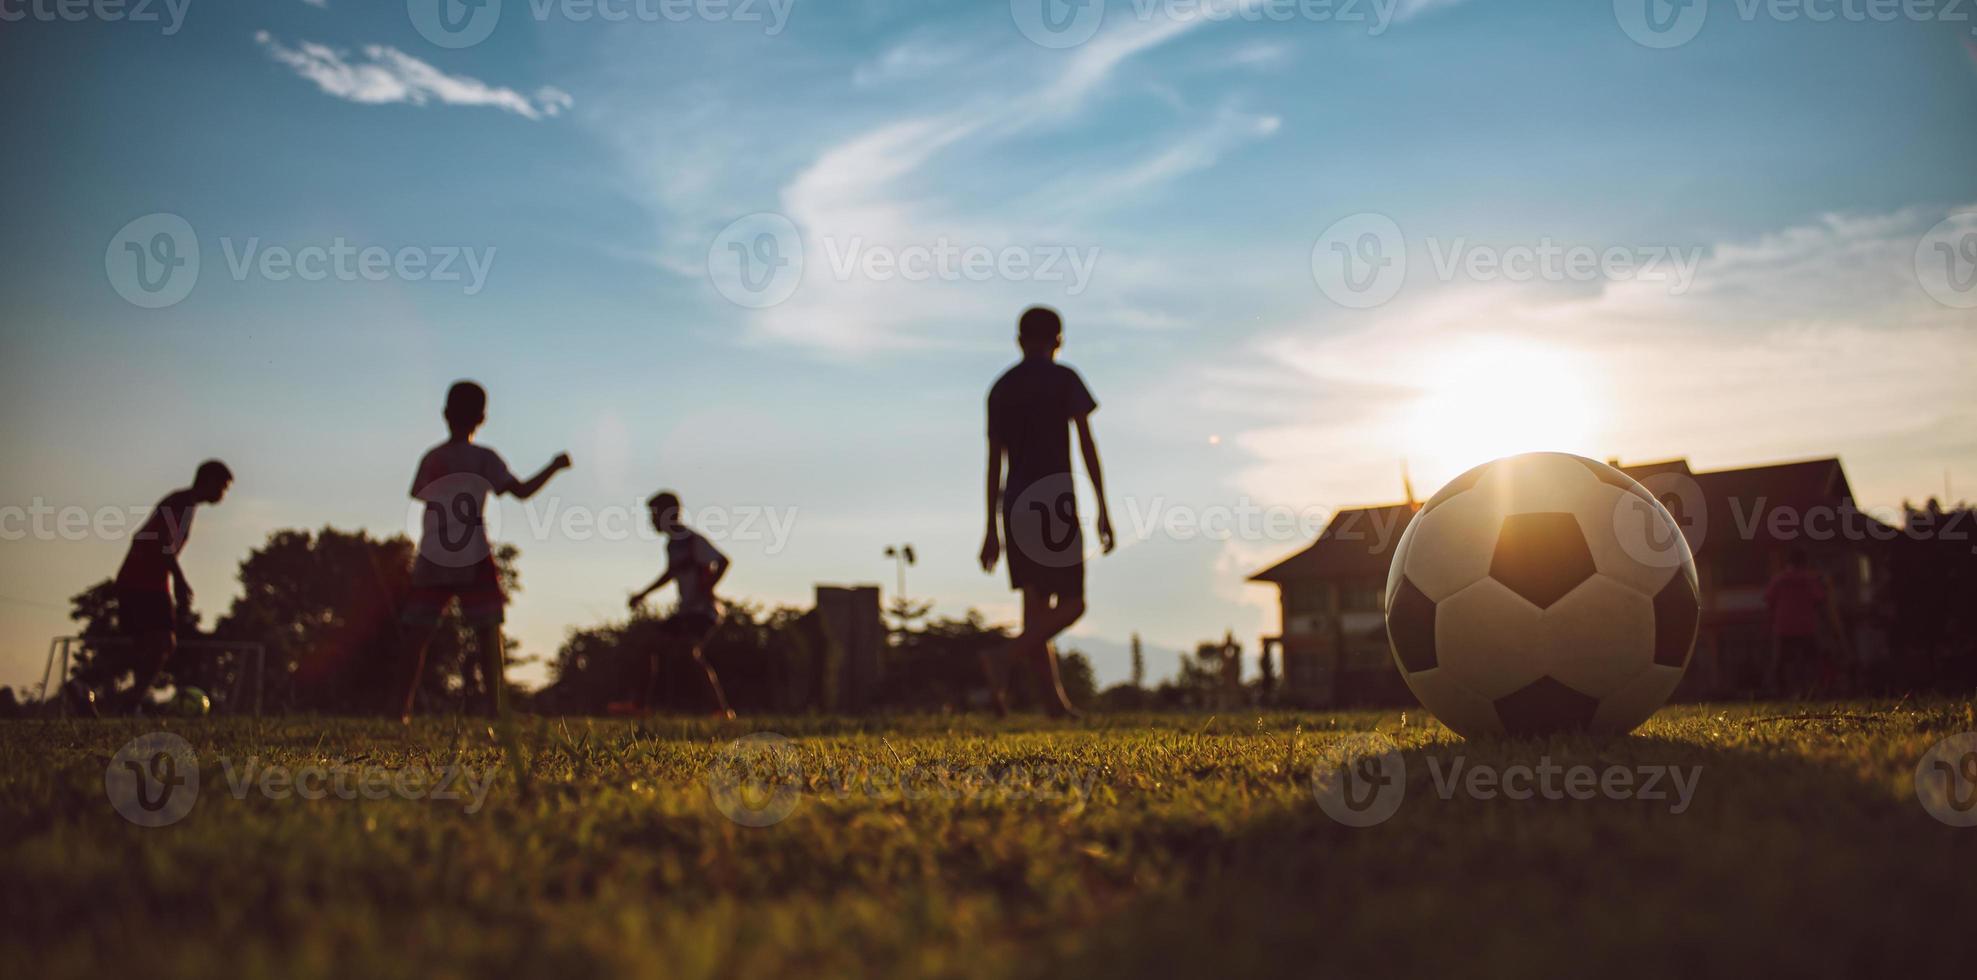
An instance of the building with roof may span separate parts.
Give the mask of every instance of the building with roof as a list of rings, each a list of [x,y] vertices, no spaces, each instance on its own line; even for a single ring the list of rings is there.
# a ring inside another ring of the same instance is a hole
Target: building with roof
[[[1696,556],[1702,607],[1696,654],[1678,696],[1707,697],[1758,691],[1763,685],[1770,644],[1763,592],[1771,577],[1791,551],[1802,548],[1830,583],[1836,636],[1845,637],[1856,656],[1871,656],[1879,641],[1870,615],[1890,547],[1901,532],[1859,511],[1840,461],[1824,459],[1697,473],[1682,459],[1618,467],[1648,488],[1674,515]],[[1262,638],[1263,655],[1280,657],[1284,701],[1302,706],[1413,703],[1388,651],[1382,604],[1391,555],[1420,504],[1409,502],[1339,510],[1313,544],[1250,578],[1280,588],[1280,632]]]

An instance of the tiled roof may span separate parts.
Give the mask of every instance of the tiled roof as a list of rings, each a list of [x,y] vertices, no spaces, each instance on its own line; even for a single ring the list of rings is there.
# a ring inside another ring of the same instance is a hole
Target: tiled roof
[[[1253,576],[1252,581],[1279,582],[1290,579],[1374,576],[1385,577],[1393,547],[1415,512],[1415,505],[1396,504],[1375,507],[1344,509],[1336,512],[1315,543],[1272,567]]]
[[[1851,490],[1838,458],[1824,459],[1697,473],[1683,459],[1618,467],[1663,497],[1693,495],[1698,488],[1707,505],[1707,522],[1700,553],[1711,554],[1737,547],[1776,547],[1766,515],[1776,507],[1790,508],[1802,514],[1813,508],[1851,506]],[[1339,510],[1315,543],[1251,577],[1251,581],[1270,582],[1316,578],[1385,578],[1393,548],[1417,508],[1409,503]]]

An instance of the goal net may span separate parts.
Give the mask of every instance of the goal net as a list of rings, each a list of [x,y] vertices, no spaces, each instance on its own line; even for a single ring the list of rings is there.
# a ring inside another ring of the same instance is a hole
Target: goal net
[[[180,640],[175,659],[185,660],[197,656],[204,668],[200,673],[221,679],[207,690],[216,713],[261,715],[262,710],[265,664],[264,644],[255,642],[206,640]],[[59,696],[61,686],[70,679],[78,655],[85,651],[128,646],[132,641],[127,637],[103,637],[62,636],[52,639],[39,697],[45,701],[52,697],[58,711],[65,714],[69,711],[68,699]]]

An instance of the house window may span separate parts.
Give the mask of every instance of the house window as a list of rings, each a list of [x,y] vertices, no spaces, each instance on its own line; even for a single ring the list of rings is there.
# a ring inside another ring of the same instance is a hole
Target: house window
[[[1371,611],[1380,611],[1382,606],[1381,586],[1370,583],[1357,582],[1347,585],[1344,589],[1342,599],[1342,610],[1350,612]]]
[[[1283,601],[1286,614],[1303,614],[1329,611],[1329,585],[1323,582],[1311,581],[1286,582],[1283,587]]]

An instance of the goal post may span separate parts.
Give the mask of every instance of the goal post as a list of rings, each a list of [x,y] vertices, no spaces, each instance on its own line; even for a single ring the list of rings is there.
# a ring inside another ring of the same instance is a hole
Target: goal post
[[[222,712],[233,714],[250,714],[258,718],[262,713],[265,682],[265,646],[258,642],[198,639],[178,641],[177,648],[181,651],[214,651],[234,657],[232,682],[225,691],[210,691]],[[69,710],[67,699],[60,696],[60,689],[69,679],[76,652],[92,646],[126,646],[133,642],[129,637],[116,636],[108,637],[59,636],[51,640],[48,658],[40,688],[40,697],[44,702],[52,697],[59,713],[66,715]]]

